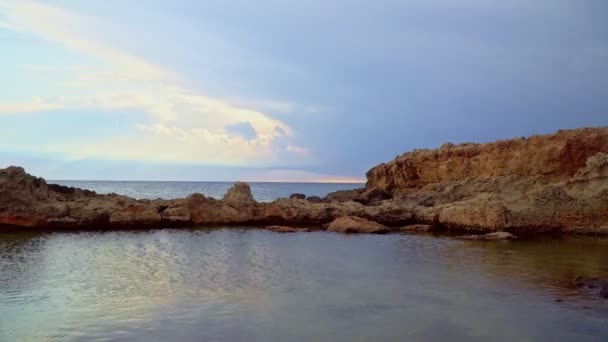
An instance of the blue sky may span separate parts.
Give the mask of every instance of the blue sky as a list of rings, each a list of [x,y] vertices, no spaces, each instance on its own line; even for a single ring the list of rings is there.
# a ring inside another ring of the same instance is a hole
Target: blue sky
[[[44,1],[0,0],[0,167],[12,164],[22,165],[31,173],[53,179],[233,180],[318,181],[362,179],[369,168],[414,148],[435,148],[445,142],[486,141],[555,131],[563,128],[608,125],[608,5],[605,1],[553,0],[415,0],[285,1],[273,0],[243,1],[149,0],[144,7],[141,1],[109,0],[101,2],[66,0]]]

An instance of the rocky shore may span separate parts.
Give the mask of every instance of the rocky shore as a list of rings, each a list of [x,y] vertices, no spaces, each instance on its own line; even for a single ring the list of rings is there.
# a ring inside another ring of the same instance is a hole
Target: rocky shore
[[[97,228],[213,226],[236,225],[274,226],[272,230],[282,232],[322,230],[350,233],[422,232],[441,231],[458,234],[486,234],[502,232],[518,235],[559,234],[608,234],[608,128],[585,128],[560,132],[555,134],[501,141],[485,144],[446,144],[436,150],[416,150],[405,154],[388,163],[377,166],[368,172],[365,188],[332,193],[322,199],[298,194],[268,203],[256,203],[247,184],[238,182],[220,200],[197,194],[174,200],[139,200],[115,194],[104,195],[85,190],[49,184],[43,179],[29,175],[21,167],[10,167],[0,170],[0,229],[80,229]]]

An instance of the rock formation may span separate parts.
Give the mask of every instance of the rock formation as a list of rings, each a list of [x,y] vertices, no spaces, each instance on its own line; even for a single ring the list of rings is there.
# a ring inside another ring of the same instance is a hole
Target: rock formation
[[[548,135],[502,141],[486,144],[446,144],[437,150],[416,150],[372,169],[367,173],[368,181],[364,189],[340,191],[327,195],[324,199],[297,194],[268,203],[256,202],[247,183],[237,182],[220,201],[197,193],[177,200],[138,200],[115,194],[104,195],[85,190],[49,184],[45,180],[29,175],[20,167],[0,168],[0,227],[22,229],[156,227],[167,227],[205,225],[306,226],[319,228],[328,223],[331,230],[346,231],[386,232],[380,227],[393,231],[442,231],[473,234],[486,234],[500,231],[518,235],[556,233],[583,234],[608,234],[608,128],[585,128]]]
[[[410,210],[416,222],[430,224],[447,230],[483,233],[498,231],[506,231],[519,235],[549,233],[575,233],[608,234],[608,128],[586,128],[568,131],[561,131],[556,134],[502,141],[486,144],[446,144],[437,150],[418,150],[405,154],[386,164],[382,164],[367,172],[368,180],[363,194],[380,190],[390,192],[394,197],[393,201]]]

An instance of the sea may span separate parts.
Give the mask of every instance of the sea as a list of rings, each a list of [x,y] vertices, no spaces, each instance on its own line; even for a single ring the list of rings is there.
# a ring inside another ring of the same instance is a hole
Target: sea
[[[217,199],[221,199],[234,182],[177,182],[155,181],[84,181],[62,180],[50,180],[47,182],[61,185],[86,189],[102,194],[115,193],[139,199],[154,199],[158,198],[169,199],[182,198],[194,193],[200,193]],[[278,198],[287,197],[294,193],[302,193],[308,196],[314,196],[325,197],[328,193],[340,190],[349,190],[364,187],[364,183],[292,183],[270,182],[249,182],[254,198],[260,202],[270,202]]]
[[[251,226],[180,229],[96,230],[66,232],[0,231],[0,342],[57,341],[478,341],[608,341],[608,300],[599,297],[596,289],[577,290],[572,281],[576,276],[608,278],[608,240],[596,237],[526,239],[516,241],[465,241],[446,236],[395,234],[387,235],[348,235],[326,232],[279,234]],[[220,198],[231,183],[143,182],[89,182],[61,181],[63,185],[83,187],[102,193],[114,192],[139,198],[177,198],[195,192]],[[252,189],[257,200],[267,201],[296,192],[322,196],[332,191],[362,186],[339,184],[251,183]]]

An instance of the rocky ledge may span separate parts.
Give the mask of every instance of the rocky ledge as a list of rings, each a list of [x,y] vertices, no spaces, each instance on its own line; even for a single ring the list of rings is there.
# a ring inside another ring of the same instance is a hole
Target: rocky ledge
[[[495,142],[487,144],[446,144],[437,150],[415,150],[374,168],[367,173],[368,181],[364,189],[334,192],[322,199],[298,194],[268,203],[258,203],[253,197],[248,184],[237,182],[221,200],[198,194],[175,200],[139,200],[115,194],[104,195],[85,190],[49,184],[43,179],[29,175],[20,167],[0,168],[0,228],[27,229],[60,229],[242,225],[273,226],[271,230],[285,232],[327,229],[331,231],[352,233],[423,232],[442,231],[471,234],[485,234],[503,232],[519,235],[530,235],[556,233],[579,234],[608,234],[608,128],[586,128],[559,132],[555,134]],[[494,234],[489,237],[510,236],[506,234]]]

